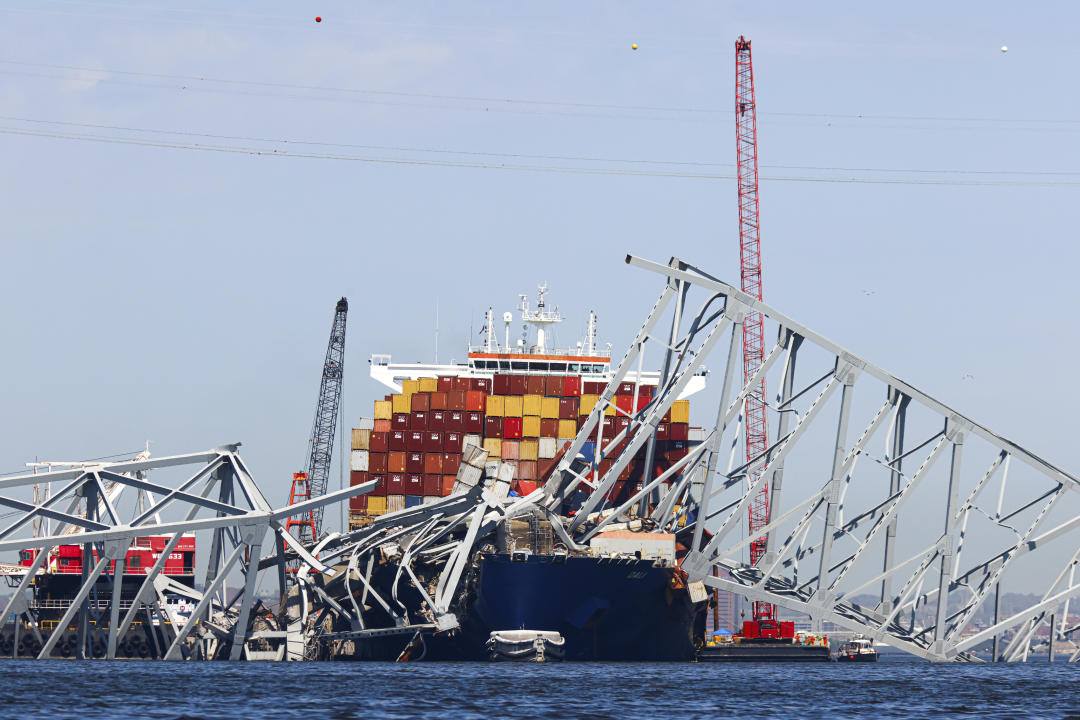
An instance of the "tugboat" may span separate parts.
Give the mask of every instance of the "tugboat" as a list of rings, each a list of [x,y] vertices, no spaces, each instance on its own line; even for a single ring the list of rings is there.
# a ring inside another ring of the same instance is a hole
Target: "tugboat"
[[[842,645],[837,652],[836,659],[839,662],[877,662],[879,653],[873,648],[872,642],[868,639],[860,635],[858,635]]]

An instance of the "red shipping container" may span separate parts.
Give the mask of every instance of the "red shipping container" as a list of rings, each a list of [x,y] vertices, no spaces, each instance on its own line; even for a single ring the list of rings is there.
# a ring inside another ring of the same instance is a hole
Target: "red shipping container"
[[[369,480],[374,480],[378,482],[378,485],[371,491],[367,494],[383,497],[387,494],[387,478],[385,474],[379,473],[369,473]]]
[[[583,394],[588,395],[599,395],[603,393],[606,387],[606,383],[595,381],[584,381],[583,384],[584,389]]]
[[[406,456],[406,473],[423,473],[424,469],[424,452],[409,452]]]
[[[445,430],[447,419],[449,412],[447,411],[439,410],[435,411],[433,410],[428,417],[428,430],[441,431]]]
[[[504,418],[500,417],[487,417],[483,434],[486,438],[501,438],[503,435],[503,422]]]
[[[546,380],[545,376],[535,375],[528,375],[526,381],[526,394],[533,395],[544,395],[546,388]]]
[[[503,419],[503,432],[502,437],[508,439],[518,439],[522,438],[523,424],[522,418],[507,417]]]
[[[453,491],[453,487],[456,481],[456,475],[443,475],[441,479],[441,496],[449,496]]]
[[[405,476],[405,495],[417,496],[421,496],[424,494],[423,489],[423,473],[414,473]]]
[[[756,621],[744,621],[743,627],[742,636],[746,638],[754,638],[758,637],[758,625]]]
[[[384,473],[388,471],[388,455],[385,453],[379,453],[369,452],[368,461],[368,466],[369,472]]]
[[[616,430],[615,422],[616,418],[612,417],[604,417],[603,421],[603,438],[608,439],[614,437]]]
[[[368,481],[369,476],[369,472],[363,471],[350,471],[350,487],[362,484]]]
[[[617,409],[622,412],[628,414],[633,414],[634,410],[634,399],[633,395],[617,395],[615,398],[615,404]]]
[[[425,453],[423,471],[426,474],[441,474],[443,471],[443,453]]]
[[[669,431],[670,427],[669,423],[665,422],[660,422],[657,427],[656,436],[657,440],[663,440],[665,441],[669,439],[670,435]]]
[[[518,465],[516,477],[517,477],[523,480],[535,480],[537,471],[537,461],[518,461]]]
[[[436,431],[427,431],[424,435],[423,451],[429,453],[441,453],[443,450],[443,433]]]
[[[493,387],[495,395],[510,395],[510,388],[511,383],[509,375],[497,374],[493,378]]]
[[[631,423],[631,419],[627,417],[614,417],[615,423],[615,428],[616,432],[620,432],[628,427]]]
[[[511,375],[508,392],[505,394],[512,395],[522,395],[526,394],[526,389],[527,385],[526,376],[520,375]]]
[[[416,431],[424,431],[428,429],[428,422],[429,414],[426,412],[415,412],[410,415],[410,425],[409,430]]]
[[[688,435],[689,425],[684,423],[671,423],[669,427],[669,439],[673,441],[688,441]]]
[[[561,397],[562,393],[563,378],[560,376],[547,376],[545,380],[545,390],[544,394],[547,396]]]
[[[430,393],[414,393],[411,398],[410,408],[413,413],[418,412],[425,412],[430,410]]]
[[[634,396],[634,387],[635,383],[631,382],[624,382],[619,385],[617,392],[618,395],[625,395]]]
[[[648,404],[652,401],[652,397],[640,396],[637,399],[636,406],[636,410],[639,411],[648,406]]]
[[[406,430],[410,429],[410,414],[406,413],[396,413],[392,415],[392,428],[400,430]]]
[[[541,437],[552,438],[557,437],[558,431],[558,419],[541,419]]]
[[[529,480],[519,479],[514,481],[512,488],[520,496],[524,497],[532,493],[537,489],[538,483],[534,480]]]
[[[559,418],[566,420],[576,420],[580,403],[579,399],[575,397],[565,397],[560,399],[559,412]]]
[[[407,431],[393,430],[388,437],[388,451],[407,451]]]
[[[446,420],[444,429],[447,431],[460,432],[464,432],[465,428],[464,413],[452,411],[449,412]]]
[[[422,452],[424,447],[424,439],[427,431],[410,431],[406,437],[406,450],[412,452]]]
[[[456,390],[449,393],[448,394],[447,408],[452,411],[464,411],[468,408],[466,407],[467,391],[461,391]]]
[[[556,459],[549,459],[545,460],[539,460],[537,463],[537,481],[545,481],[558,462]]]
[[[441,392],[448,392],[453,390],[453,382],[454,378],[450,376],[440,376],[437,383],[438,391]]]
[[[406,470],[406,452],[398,452],[394,451],[389,453],[387,456],[388,459],[385,471],[391,473],[404,473]],[[370,455],[369,457],[369,469],[370,467]]]
[[[453,389],[458,392],[463,391],[467,391],[471,389],[471,379],[466,377],[461,377],[459,376],[454,378],[454,385]]]
[[[640,385],[638,389],[638,394],[639,398],[646,398],[651,399],[654,395],[657,386],[649,385]]]
[[[447,452],[459,453],[462,451],[463,441],[463,437],[462,433],[456,432],[448,432],[444,434],[443,445],[443,449]]]
[[[423,495],[428,496],[437,496],[441,494],[441,475],[425,473],[422,480]]]
[[[485,425],[484,414],[481,412],[467,412],[464,416],[464,426],[463,431],[467,434],[483,434],[485,431]]]
[[[405,479],[405,475],[401,473],[392,473],[387,476],[387,495],[401,495],[405,494],[406,484]]]
[[[792,621],[780,621],[780,638],[795,638],[794,622]]]
[[[465,410],[469,412],[484,412],[486,409],[486,395],[483,391],[471,390],[466,393],[466,405]]]
[[[388,452],[389,433],[383,432],[372,432],[370,436],[369,445],[369,452],[376,453],[383,453]]]
[[[490,395],[492,388],[492,383],[491,379],[485,378],[471,378],[471,385],[470,389],[482,391]]]
[[[373,425],[373,432],[383,432],[387,433],[391,431],[391,421],[386,419],[375,419]]]
[[[364,495],[354,496],[349,499],[349,506],[351,511],[361,513],[366,512],[367,508],[367,496],[365,493]]]
[[[581,389],[582,385],[580,376],[569,376],[562,379],[562,390],[561,395],[564,397],[578,397],[582,394]],[[563,418],[567,419],[571,418]]]
[[[431,411],[448,409],[447,400],[447,393],[442,392],[431,393],[430,400],[430,409]]]
[[[689,452],[687,441],[680,441],[670,440],[665,455],[666,459],[672,464],[685,457]]]
[[[461,454],[448,452],[443,454],[442,465],[442,473],[446,475],[452,475],[456,476],[461,462]]]

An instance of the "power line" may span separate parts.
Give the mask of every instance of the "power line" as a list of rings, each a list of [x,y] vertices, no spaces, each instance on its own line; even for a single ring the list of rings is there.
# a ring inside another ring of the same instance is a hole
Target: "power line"
[[[198,144],[39,131],[0,127],[0,134],[116,144],[269,157],[347,161],[363,163],[468,168],[476,169],[575,174],[675,178],[706,180],[731,180],[736,177],[732,174],[691,173],[645,170],[506,164],[424,159],[397,158],[321,153],[297,152],[274,149],[270,150],[235,146]],[[924,179],[792,176],[763,176],[761,180],[779,182],[907,185],[1034,187],[1069,187],[1080,186],[1080,181],[1046,181],[1042,182],[1001,180]]]
[[[271,138],[188,131],[153,129],[130,126],[50,120],[13,116],[0,116],[0,120],[4,120],[42,125],[53,125],[148,134],[273,144],[284,146],[308,146],[401,152],[516,159],[547,160],[643,165],[698,167],[735,167],[732,163],[696,161],[638,159],[569,155],[510,153],[438,148],[360,144],[279,138]],[[976,175],[983,176],[1010,175],[1058,177],[1080,176],[1080,171],[996,170],[975,170],[932,168],[887,168],[802,165],[763,165],[761,167],[776,170],[793,170],[823,172],[853,172],[932,175]]]
[[[642,105],[629,105],[613,103],[593,103],[508,97],[463,95],[370,89],[230,78],[221,78],[199,75],[159,73],[1,59],[0,64],[5,65],[152,78],[179,81],[213,83],[231,86],[250,86],[275,89],[312,91],[358,95],[494,104],[503,106],[518,105],[537,107],[555,107],[583,110],[608,110],[677,113],[699,115],[731,115],[734,109],[680,106]],[[891,121],[927,123],[932,122],[1080,126],[1080,119],[1058,118],[998,118],[971,116],[883,114],[865,113],[833,113],[774,111],[761,116],[823,120]],[[97,78],[101,81],[115,81],[109,78]]]

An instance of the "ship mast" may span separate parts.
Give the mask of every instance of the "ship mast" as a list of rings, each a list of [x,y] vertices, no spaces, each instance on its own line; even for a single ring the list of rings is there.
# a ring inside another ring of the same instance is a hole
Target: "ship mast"
[[[534,312],[529,310],[527,296],[521,295],[521,301],[520,310],[522,314],[522,321],[537,326],[537,339],[534,351],[542,355],[546,350],[546,327],[563,321],[557,307],[552,311],[546,311],[544,297],[547,292],[547,284],[543,283],[538,286],[538,297],[537,308]]]

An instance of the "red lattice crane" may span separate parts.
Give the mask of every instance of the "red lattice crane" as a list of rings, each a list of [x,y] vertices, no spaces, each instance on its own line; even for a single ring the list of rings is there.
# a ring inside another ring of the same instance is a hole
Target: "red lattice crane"
[[[758,299],[763,299],[763,285],[760,242],[756,110],[751,49],[751,42],[740,36],[736,42],[736,79],[735,102],[741,279],[741,290]],[[762,378],[759,392],[752,393],[746,398],[745,419],[746,457],[748,462],[764,453],[768,446],[768,437],[765,399],[767,386]],[[752,565],[758,562],[767,550],[767,536],[754,537],[769,521],[770,488],[767,483],[758,489],[749,506],[750,560]],[[743,326],[743,349],[744,383],[749,381],[761,365],[764,353],[762,315],[753,311],[745,318]],[[753,620],[775,620],[775,607],[769,603],[753,602]],[[760,469],[748,479],[752,484],[760,476]]]

